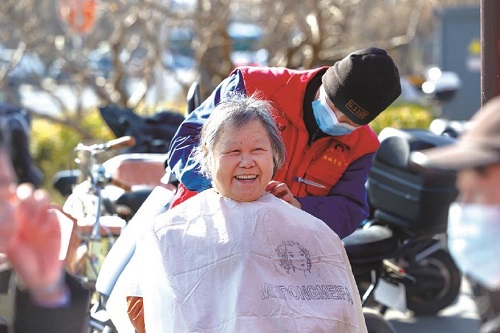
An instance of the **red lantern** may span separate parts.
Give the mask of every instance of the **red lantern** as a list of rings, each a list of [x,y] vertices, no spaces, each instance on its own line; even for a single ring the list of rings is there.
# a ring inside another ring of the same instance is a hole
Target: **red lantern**
[[[88,32],[93,27],[96,18],[96,14],[97,0],[60,0],[60,15],[63,22],[68,26],[70,31],[79,34],[84,34]]]

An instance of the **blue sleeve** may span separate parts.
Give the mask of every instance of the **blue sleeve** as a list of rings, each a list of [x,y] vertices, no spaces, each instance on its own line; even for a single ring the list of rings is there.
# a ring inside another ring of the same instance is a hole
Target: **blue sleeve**
[[[199,168],[198,163],[193,160],[191,156],[192,150],[199,144],[199,134],[204,123],[218,103],[228,94],[235,91],[246,94],[243,78],[240,71],[236,72],[221,82],[207,99],[186,118],[181,124],[171,141],[167,155],[168,165],[178,180],[191,191],[201,191],[211,187],[211,182],[205,177],[198,172]]]
[[[335,186],[331,190],[327,196],[320,197],[316,196],[301,197],[297,198],[301,204],[303,210],[324,221],[332,230],[336,232],[341,239],[349,235],[359,227],[362,221],[366,219],[369,215],[369,208],[367,198],[366,184],[368,173],[371,167],[374,153],[370,153],[353,162],[346,170]]]

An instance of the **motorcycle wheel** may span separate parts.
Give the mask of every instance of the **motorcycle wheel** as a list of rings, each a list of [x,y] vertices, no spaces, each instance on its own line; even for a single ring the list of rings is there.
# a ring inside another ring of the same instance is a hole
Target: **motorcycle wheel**
[[[396,333],[394,326],[384,318],[381,314],[374,310],[367,308],[363,308],[363,313],[368,333]]]
[[[434,315],[454,302],[458,295],[460,290],[462,277],[460,272],[449,253],[443,250],[438,250],[415,264],[405,268],[407,274],[413,276],[417,281],[413,284],[407,284],[406,289],[407,307],[416,315]]]

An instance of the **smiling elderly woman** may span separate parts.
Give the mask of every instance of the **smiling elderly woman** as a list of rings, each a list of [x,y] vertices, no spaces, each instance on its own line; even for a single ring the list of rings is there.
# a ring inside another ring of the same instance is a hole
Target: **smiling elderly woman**
[[[202,128],[200,145],[195,149],[195,157],[200,162],[201,168],[200,172],[212,180],[213,186],[220,195],[237,201],[246,202],[254,201],[263,195],[267,186],[276,171],[285,162],[285,149],[274,121],[267,110],[271,107],[266,101],[250,98],[246,98],[235,95],[232,100],[219,105],[218,110],[208,121],[207,125]]]
[[[360,299],[347,257],[339,237],[322,221],[267,192],[266,188],[285,159],[284,147],[274,121],[270,115],[270,104],[252,97],[244,97],[236,95],[218,105],[203,128],[196,156],[202,163],[201,172],[212,178],[213,188],[200,193],[156,218],[152,230],[148,230],[139,242],[132,263],[136,283],[135,294],[142,297],[146,332],[366,332]],[[118,318],[111,318],[119,326]],[[144,332],[144,326],[137,329]]]

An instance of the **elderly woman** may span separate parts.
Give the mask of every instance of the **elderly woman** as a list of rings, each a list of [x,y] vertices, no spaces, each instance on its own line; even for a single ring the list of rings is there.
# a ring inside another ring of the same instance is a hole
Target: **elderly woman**
[[[265,191],[274,174],[284,161],[285,153],[278,129],[269,112],[270,104],[252,97],[244,97],[236,95],[218,105],[202,130],[200,144],[195,153],[202,166],[201,171],[212,180],[213,188],[202,192],[156,218],[152,229],[145,233],[137,248],[133,263],[139,285],[135,294],[142,297],[146,332],[366,332],[360,299],[347,257],[339,237],[322,221]],[[145,327],[137,327],[140,333]],[[132,316],[137,324],[141,321]]]

